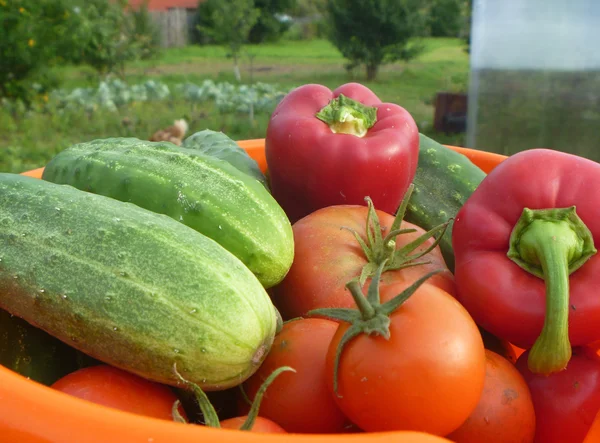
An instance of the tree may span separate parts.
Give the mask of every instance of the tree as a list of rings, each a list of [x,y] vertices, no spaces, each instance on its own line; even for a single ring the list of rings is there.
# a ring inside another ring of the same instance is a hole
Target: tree
[[[379,67],[383,64],[389,63],[399,60],[411,60],[423,50],[422,45],[414,41],[414,37],[423,36],[426,30],[426,11],[422,5],[422,0],[327,0],[327,11],[331,28],[329,37],[332,42],[349,61],[348,68],[365,65],[367,80],[375,80]]]
[[[209,37],[216,43],[226,46],[229,50],[229,55],[233,58],[234,64],[234,75],[239,82],[241,78],[239,67],[239,59],[243,46],[248,40],[249,32],[256,22],[259,16],[259,11],[254,5],[254,0],[207,0],[205,3],[209,4],[206,8],[211,14],[208,20],[211,25],[210,27],[199,25],[201,32]]]
[[[73,14],[66,0],[0,0],[0,68],[0,98],[20,100],[28,106],[37,96],[41,96],[58,83],[57,79],[52,73],[51,68],[62,60],[70,57],[73,40],[70,31]]]
[[[77,30],[82,46],[80,53],[73,61],[77,63],[88,65],[95,69],[101,77],[111,73],[118,73],[124,77],[124,69],[127,62],[140,58],[142,51],[139,43],[133,38],[135,25],[131,15],[126,14],[127,0],[78,0],[79,6],[79,23]]]
[[[429,15],[429,24],[431,36],[436,37],[458,37],[463,28],[464,17],[463,12],[465,0],[433,0]]]
[[[259,43],[267,41],[277,41],[289,28],[291,23],[283,18],[284,13],[292,10],[296,5],[296,0],[255,0],[255,7],[261,12],[257,21],[251,30],[248,38],[251,43]]]

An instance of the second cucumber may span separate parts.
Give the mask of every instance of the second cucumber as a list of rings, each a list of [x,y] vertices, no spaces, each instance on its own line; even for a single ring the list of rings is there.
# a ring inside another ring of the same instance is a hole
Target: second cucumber
[[[283,279],[292,264],[294,252],[293,234],[290,222],[283,210],[262,184],[225,161],[170,144],[145,141],[133,138],[107,138],[74,145],[62,151],[49,162],[44,171],[42,179],[59,184],[67,184],[85,191],[132,203],[151,211],[164,214],[215,240],[241,260],[256,276],[265,288],[272,287]]]

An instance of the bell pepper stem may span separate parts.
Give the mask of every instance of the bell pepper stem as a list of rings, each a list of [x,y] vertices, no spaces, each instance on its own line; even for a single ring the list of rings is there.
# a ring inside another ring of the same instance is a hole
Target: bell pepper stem
[[[569,287],[568,256],[570,247],[557,240],[551,242],[541,239],[537,243],[538,250],[546,288],[546,310],[544,324],[540,335],[531,349],[528,360],[529,369],[533,372],[546,375],[564,369],[571,358],[571,348],[568,331],[569,297]]]
[[[523,269],[544,280],[545,284],[546,304],[545,318],[542,330],[530,351],[528,362],[529,369],[536,374],[548,375],[565,369],[572,355],[569,335],[570,275],[585,263],[595,252],[592,235],[575,211],[575,207],[533,210],[525,208],[511,235],[508,257]]]
[[[316,114],[316,117],[328,125],[333,133],[340,133],[353,135],[359,137],[364,137],[368,131],[377,121],[377,108],[367,106],[357,101],[340,94],[340,95],[332,100]]]

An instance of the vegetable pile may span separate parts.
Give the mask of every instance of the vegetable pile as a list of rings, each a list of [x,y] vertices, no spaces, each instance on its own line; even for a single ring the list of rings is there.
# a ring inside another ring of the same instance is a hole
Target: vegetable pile
[[[384,103],[364,86],[351,82],[333,91],[314,83],[294,89],[274,109],[265,138],[266,172],[226,134],[207,129],[191,135],[181,146],[126,138],[109,138],[73,145],[52,158],[40,179],[0,173],[0,364],[58,391],[128,412],[186,424],[274,433],[342,434],[393,431],[414,431],[458,443],[483,442],[587,443],[599,440],[592,427],[600,418],[600,266],[595,242],[600,236],[596,207],[600,201],[600,165],[584,158],[546,149],[531,149],[509,157],[487,174],[461,153],[420,134],[411,115],[398,104]]]

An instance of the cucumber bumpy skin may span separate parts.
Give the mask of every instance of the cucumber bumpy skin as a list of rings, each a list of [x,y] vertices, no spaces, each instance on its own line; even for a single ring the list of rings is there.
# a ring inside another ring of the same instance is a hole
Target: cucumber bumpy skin
[[[413,181],[414,189],[408,204],[405,216],[405,220],[427,230],[431,229],[456,217],[457,213],[484,178],[487,175],[464,155],[454,151],[438,143],[425,135],[420,134],[419,159],[416,173]],[[452,245],[452,237],[453,219],[448,226],[439,244],[443,257],[450,271],[454,273],[454,253]]]
[[[182,376],[208,390],[218,390],[237,385],[253,374],[267,354],[273,341],[276,328],[275,309],[265,289],[243,263],[213,240],[168,217],[110,198],[80,191],[75,188],[14,174],[0,173],[0,307],[94,358],[161,383],[177,385],[180,379],[174,374],[174,363]]]
[[[284,278],[292,264],[294,252],[293,232],[290,222],[285,213],[263,184],[224,160],[200,153],[194,149],[181,148],[169,143],[148,142],[133,138],[108,138],[74,145],[57,154],[45,168],[42,179],[56,183],[70,185],[82,190],[133,203],[148,210],[166,215],[212,238],[240,259],[254,273],[265,288],[273,287]]]

